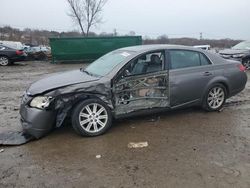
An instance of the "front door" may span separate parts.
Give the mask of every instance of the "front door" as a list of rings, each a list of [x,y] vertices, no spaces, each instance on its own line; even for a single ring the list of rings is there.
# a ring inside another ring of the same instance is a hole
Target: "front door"
[[[115,114],[120,115],[141,110],[150,109],[160,107],[168,107],[169,105],[168,94],[169,96],[168,85],[168,72],[165,68],[165,51],[155,51],[148,53],[142,55],[128,63],[118,77],[114,81],[113,86],[113,90],[115,106]]]

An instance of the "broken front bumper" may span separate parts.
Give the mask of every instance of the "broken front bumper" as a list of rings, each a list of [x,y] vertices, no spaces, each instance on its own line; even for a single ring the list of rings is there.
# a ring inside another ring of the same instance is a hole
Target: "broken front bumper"
[[[20,109],[21,121],[22,126],[24,130],[24,131],[28,133],[36,138],[40,138],[44,136],[53,129],[55,125],[56,113],[55,111],[51,111],[43,110],[35,108],[32,108],[27,105],[22,104]]]

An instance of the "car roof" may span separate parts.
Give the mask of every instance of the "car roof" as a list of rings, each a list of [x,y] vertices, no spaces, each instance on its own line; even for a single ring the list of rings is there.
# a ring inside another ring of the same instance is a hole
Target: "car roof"
[[[191,50],[200,51],[199,49],[189,46],[180,45],[162,44],[155,44],[153,45],[142,45],[127,47],[119,49],[117,50],[124,51],[132,51],[136,53],[140,53],[142,52],[158,50],[170,49],[174,49]]]
[[[3,47],[8,50],[16,50],[12,48],[11,47],[1,44],[0,45],[2,47]]]
[[[105,77],[113,78],[113,76],[117,74],[118,71],[130,61],[134,58],[141,54],[146,53],[151,51],[166,50],[172,50],[170,49],[177,50],[190,50],[194,51],[199,52],[206,55],[213,64],[218,64],[227,62],[227,61],[217,54],[204,50],[192,47],[192,46],[177,45],[163,44],[156,44],[152,45],[141,45],[128,47],[122,48],[115,50],[115,52],[126,52],[130,53],[131,52],[130,56],[129,56],[125,59],[119,64],[107,75]]]

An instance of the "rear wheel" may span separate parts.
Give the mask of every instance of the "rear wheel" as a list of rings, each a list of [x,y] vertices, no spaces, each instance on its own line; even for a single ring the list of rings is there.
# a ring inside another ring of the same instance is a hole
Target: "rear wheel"
[[[208,111],[216,111],[220,110],[225,102],[226,98],[226,91],[225,87],[221,84],[216,84],[211,87],[206,94],[206,95],[203,102],[203,108]]]
[[[112,121],[112,117],[111,112],[109,108],[105,103],[98,99],[88,99],[78,104],[73,111],[72,116],[72,125],[76,132],[81,135],[84,136],[96,136],[100,135],[104,133],[111,127]]]
[[[2,66],[6,66],[10,65],[10,59],[9,61],[8,57],[2,56],[0,56],[0,65]]]
[[[247,70],[250,70],[250,59],[245,59],[247,60],[244,60],[242,64],[246,67]]]

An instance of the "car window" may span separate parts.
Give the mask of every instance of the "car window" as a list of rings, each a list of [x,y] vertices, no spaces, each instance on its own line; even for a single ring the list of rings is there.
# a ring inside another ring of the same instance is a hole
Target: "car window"
[[[200,53],[200,57],[201,65],[210,65],[211,64],[207,57],[205,57],[205,55]]]
[[[250,41],[244,41],[232,47],[232,49],[238,49],[245,50],[249,50],[250,48]]]
[[[7,48],[5,47],[0,45],[0,50],[5,50]]]
[[[201,53],[193,51],[183,50],[170,50],[169,52],[171,63],[171,64],[170,68],[173,69],[186,68],[191,67],[195,67],[203,65],[207,65],[211,64],[209,60]]]
[[[137,58],[131,61],[128,66],[127,66],[125,71],[126,71],[124,75],[128,76],[133,75],[137,75],[149,73],[156,72],[160,71],[164,69],[164,63],[165,61],[164,52],[152,52],[140,56]]]

